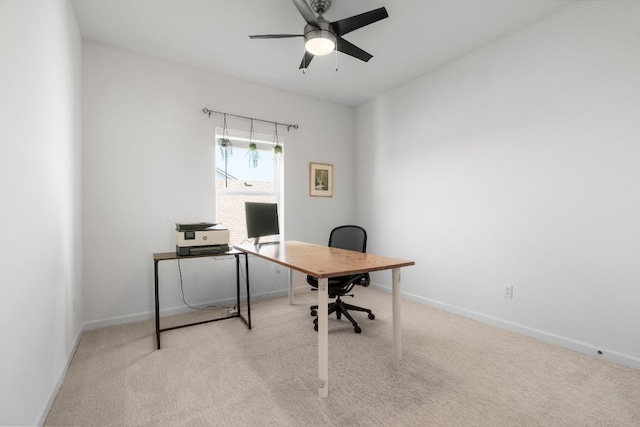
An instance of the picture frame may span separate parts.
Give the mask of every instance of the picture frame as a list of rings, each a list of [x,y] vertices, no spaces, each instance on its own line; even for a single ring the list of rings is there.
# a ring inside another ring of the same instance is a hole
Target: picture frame
[[[333,165],[329,164],[315,163],[310,163],[309,194],[313,197],[333,197]]]

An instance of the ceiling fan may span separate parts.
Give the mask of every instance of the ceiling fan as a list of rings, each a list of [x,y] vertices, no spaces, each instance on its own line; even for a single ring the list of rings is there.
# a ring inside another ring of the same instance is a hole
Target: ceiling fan
[[[334,22],[329,22],[322,16],[331,7],[331,0],[310,0],[310,5],[304,0],[291,0],[307,23],[304,28],[304,34],[282,34],[250,35],[250,39],[270,39],[300,37],[304,37],[306,50],[299,68],[305,70],[315,56],[325,55],[336,50],[366,62],[371,59],[372,55],[349,42],[341,37],[350,32],[388,17],[387,10],[383,7]]]

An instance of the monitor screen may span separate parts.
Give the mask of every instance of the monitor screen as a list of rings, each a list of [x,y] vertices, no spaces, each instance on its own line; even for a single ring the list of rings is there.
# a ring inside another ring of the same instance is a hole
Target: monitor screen
[[[276,203],[267,203],[245,202],[245,208],[247,232],[248,238],[256,238],[255,243],[257,244],[260,237],[266,236],[279,235],[278,211]]]

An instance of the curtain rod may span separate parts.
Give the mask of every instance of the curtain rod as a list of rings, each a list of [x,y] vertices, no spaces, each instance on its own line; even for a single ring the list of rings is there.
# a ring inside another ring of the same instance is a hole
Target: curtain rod
[[[273,124],[286,127],[288,132],[291,128],[298,129],[298,124],[288,124],[271,121],[244,116],[233,114],[222,112],[211,110],[205,107],[202,111],[210,117],[212,113],[225,115],[227,116],[239,118]]]

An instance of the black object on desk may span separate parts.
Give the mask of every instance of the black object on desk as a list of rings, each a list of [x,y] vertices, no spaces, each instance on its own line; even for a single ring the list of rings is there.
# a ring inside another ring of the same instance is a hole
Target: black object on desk
[[[246,270],[248,271],[248,258],[246,253],[234,249],[227,252],[214,254],[209,254],[186,256],[179,256],[176,252],[158,253],[153,253],[154,267],[155,293],[155,319],[156,329],[157,349],[161,349],[160,333],[166,331],[222,320],[238,317],[247,325],[248,329],[251,329],[250,300],[249,283],[248,276],[246,281],[247,301],[247,315],[246,319],[241,313],[240,306],[240,256],[244,254]],[[224,317],[206,320],[167,328],[161,329],[160,324],[159,295],[159,288],[158,265],[159,261],[189,259],[207,257],[219,257],[221,256],[234,256],[236,260],[236,286],[237,308],[237,313]]]

